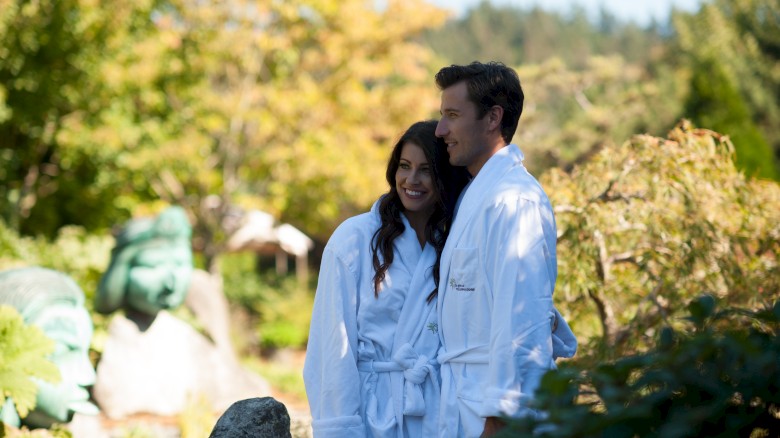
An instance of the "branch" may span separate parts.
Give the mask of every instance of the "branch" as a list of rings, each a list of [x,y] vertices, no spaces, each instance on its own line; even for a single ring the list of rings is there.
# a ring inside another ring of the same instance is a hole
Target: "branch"
[[[606,202],[610,202],[620,200],[628,202],[631,199],[638,199],[645,200],[643,193],[623,195],[625,194],[611,194],[612,191],[617,182],[620,180],[633,170],[634,166],[634,160],[628,160],[624,165],[620,173],[609,181],[606,188],[598,195],[588,200],[587,204],[599,201]]]
[[[577,89],[574,94],[575,100],[585,112],[589,112],[593,107],[593,105],[585,95],[582,89]]]
[[[629,263],[637,265],[639,264],[634,256],[633,252],[628,251],[621,253],[613,255],[608,258],[608,262],[610,265],[620,263]]]
[[[653,289],[645,299],[653,304],[652,308],[646,312],[642,313],[640,304],[637,305],[637,312],[631,322],[624,328],[615,334],[615,342],[614,346],[622,346],[627,342],[631,334],[637,333],[637,330],[654,325],[657,320],[662,319],[667,325],[671,325],[668,319],[668,312],[661,301],[666,301],[663,297],[659,295],[663,282],[660,278]]]
[[[610,202],[621,201],[628,202],[633,199],[646,200],[644,193],[625,194],[621,193],[613,194],[605,192],[596,197],[592,199],[592,202],[599,201],[606,202]]]
[[[584,208],[576,207],[572,205],[559,205],[554,207],[554,212],[557,213],[574,213],[581,214],[584,212]]]
[[[605,345],[613,345],[613,341],[617,328],[617,321],[615,320],[614,311],[610,305],[606,301],[598,292],[592,289],[588,289],[588,294],[595,304],[600,317]]]

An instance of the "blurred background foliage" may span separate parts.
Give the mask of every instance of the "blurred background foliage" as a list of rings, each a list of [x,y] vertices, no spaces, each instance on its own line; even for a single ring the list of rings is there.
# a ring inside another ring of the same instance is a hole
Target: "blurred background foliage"
[[[0,0],[0,269],[35,264],[69,273],[87,293],[89,307],[113,244],[111,229],[131,218],[155,213],[171,203],[185,208],[194,226],[193,241],[199,267],[222,276],[226,295],[247,326],[237,343],[245,356],[266,349],[305,346],[316,272],[306,284],[259,269],[254,254],[227,254],[225,245],[236,209],[261,209],[311,235],[318,244],[310,263],[317,269],[317,253],[341,220],[365,210],[385,190],[384,167],[392,144],[411,122],[438,116],[438,94],[432,76],[442,65],[496,59],[518,69],[526,93],[525,110],[515,139],[554,203],[559,225],[559,278],[555,300],[580,337],[582,347],[573,363],[585,367],[652,349],[663,327],[680,328],[686,303],[704,291],[727,305],[755,309],[772,304],[780,294],[777,256],[780,233],[780,3],[776,0],[710,0],[694,13],[674,12],[669,22],[641,26],[621,22],[604,9],[595,21],[576,8],[567,14],[482,3],[456,18],[421,0],[362,1],[358,0],[224,1]],[[104,321],[95,314],[98,333]]]

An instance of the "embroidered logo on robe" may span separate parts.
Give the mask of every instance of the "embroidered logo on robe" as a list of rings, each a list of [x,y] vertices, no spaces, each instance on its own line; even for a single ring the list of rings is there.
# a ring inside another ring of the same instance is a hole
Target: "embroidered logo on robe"
[[[475,291],[475,287],[470,287],[466,285],[461,283],[457,280],[453,278],[449,278],[449,286],[456,291],[461,292],[471,292]]]
[[[431,331],[431,332],[435,334],[438,333],[438,324],[434,322],[432,322],[427,325],[427,329]]]

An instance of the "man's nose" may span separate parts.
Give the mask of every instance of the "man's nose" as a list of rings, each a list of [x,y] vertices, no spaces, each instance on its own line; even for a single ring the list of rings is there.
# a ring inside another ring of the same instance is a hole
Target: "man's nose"
[[[440,138],[445,136],[448,132],[448,128],[446,127],[446,123],[444,119],[440,119],[437,125],[435,132],[435,136]]]

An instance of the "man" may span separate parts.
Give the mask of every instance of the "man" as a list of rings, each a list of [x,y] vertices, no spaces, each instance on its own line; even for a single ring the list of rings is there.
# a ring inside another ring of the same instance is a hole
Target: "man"
[[[544,373],[555,368],[555,357],[571,357],[576,350],[576,339],[553,305],[552,295],[557,274],[555,221],[549,200],[540,185],[524,168],[522,151],[511,143],[522,111],[523,94],[517,73],[501,63],[474,63],[469,65],[444,67],[436,74],[436,82],[441,91],[441,117],[435,134],[447,142],[451,165],[465,166],[473,178],[463,195],[441,259],[441,276],[438,306],[442,347],[439,356],[442,378],[440,433],[441,438],[491,436],[503,427],[502,416],[518,417],[537,414],[527,406]]]

